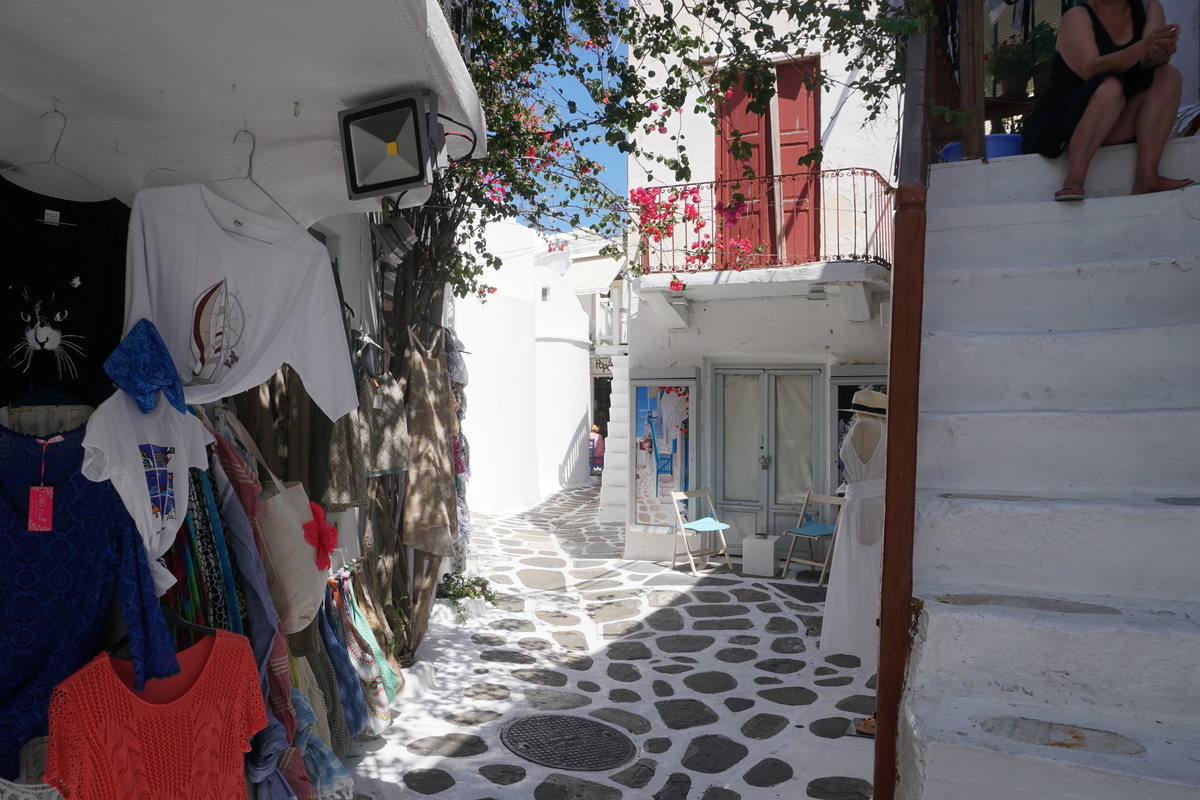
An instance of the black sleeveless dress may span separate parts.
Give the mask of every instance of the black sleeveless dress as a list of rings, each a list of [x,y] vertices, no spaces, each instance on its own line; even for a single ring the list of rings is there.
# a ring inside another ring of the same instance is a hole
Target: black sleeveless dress
[[[1096,75],[1085,81],[1070,69],[1057,49],[1052,58],[1049,84],[1026,119],[1023,130],[1023,153],[1037,153],[1050,158],[1057,158],[1066,148],[1094,92],[1107,77],[1115,76],[1123,83],[1125,96],[1129,97],[1148,89],[1153,81],[1153,70],[1143,70],[1139,62],[1122,73],[1107,72]],[[1146,11],[1142,0],[1127,0],[1132,11],[1133,37],[1125,45],[1116,46],[1093,9],[1087,3],[1083,5],[1091,17],[1095,40],[1101,57],[1121,51],[1142,39],[1146,22]]]

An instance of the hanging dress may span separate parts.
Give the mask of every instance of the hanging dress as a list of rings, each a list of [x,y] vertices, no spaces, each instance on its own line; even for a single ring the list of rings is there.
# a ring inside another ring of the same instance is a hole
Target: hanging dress
[[[439,347],[445,330],[438,328],[428,349],[409,328],[408,426],[412,464],[407,474],[407,486],[403,509],[403,544],[435,556],[454,556],[453,542],[457,534],[457,515],[452,440],[455,433],[455,421],[444,347]]]
[[[820,646],[824,655],[851,654],[859,657],[868,675],[877,669],[879,630],[876,621],[879,617],[883,537],[884,497],[886,466],[886,422],[880,418],[880,439],[865,464],[860,458],[853,444],[856,428],[862,423],[859,417],[845,436],[840,451],[846,483],[838,489],[846,493],[833,554]]]
[[[1023,133],[1023,153],[1037,153],[1050,158],[1058,158],[1066,148],[1095,91],[1110,76],[1120,79],[1127,98],[1148,89],[1153,82],[1153,70],[1143,70],[1139,62],[1121,73],[1104,72],[1085,80],[1076,74],[1066,63],[1057,49],[1052,57],[1049,84],[1024,123]],[[1142,39],[1146,22],[1146,11],[1142,0],[1128,0],[1132,16],[1133,37],[1123,45],[1116,44],[1090,5],[1083,5],[1091,17],[1094,39],[1101,57],[1126,49]]]

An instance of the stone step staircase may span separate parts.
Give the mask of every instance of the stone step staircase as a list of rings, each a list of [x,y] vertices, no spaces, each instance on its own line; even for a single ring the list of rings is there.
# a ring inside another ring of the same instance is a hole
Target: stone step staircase
[[[1200,188],[1130,198],[1134,147],[1104,148],[1096,159],[1084,203],[1052,203],[1066,164],[1030,156],[934,166],[930,180],[918,457],[914,593],[923,603],[901,711],[901,797],[911,800],[1200,798],[1200,515]],[[1200,176],[1200,139],[1169,142],[1163,173]]]

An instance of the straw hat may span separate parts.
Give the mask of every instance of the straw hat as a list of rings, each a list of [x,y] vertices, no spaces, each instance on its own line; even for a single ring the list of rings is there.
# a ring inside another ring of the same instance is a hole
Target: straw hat
[[[840,410],[886,418],[887,412],[887,395],[880,392],[868,390],[860,390],[855,393],[849,408],[839,409]]]

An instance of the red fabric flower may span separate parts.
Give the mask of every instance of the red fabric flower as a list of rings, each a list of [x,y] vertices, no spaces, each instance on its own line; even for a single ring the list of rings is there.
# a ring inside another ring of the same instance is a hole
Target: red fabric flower
[[[338,530],[335,525],[326,521],[324,510],[316,503],[310,502],[314,520],[304,523],[305,540],[316,548],[315,564],[319,569],[326,570],[330,568],[331,564],[330,555],[338,546]]]

